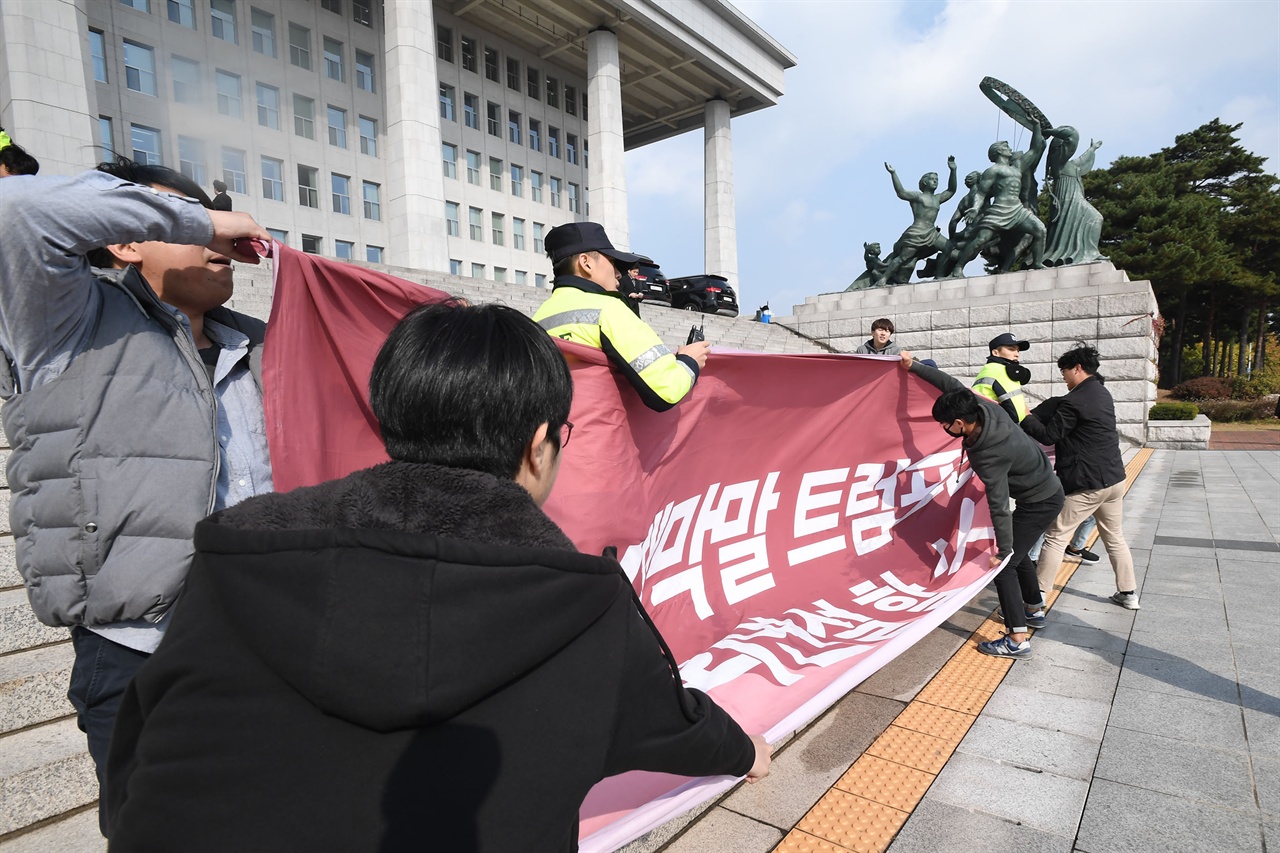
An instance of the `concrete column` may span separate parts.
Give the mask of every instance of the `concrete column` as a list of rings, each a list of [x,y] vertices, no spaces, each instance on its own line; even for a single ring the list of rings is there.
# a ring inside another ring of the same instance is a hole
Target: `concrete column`
[[[48,0],[25,2],[0,2],[0,122],[15,140],[41,163],[41,174],[74,174],[91,167],[97,161],[96,136],[96,116],[91,113],[92,68],[88,62],[87,19],[83,0]]]
[[[629,249],[629,228],[625,174],[619,50],[616,34],[606,29],[596,29],[587,36],[588,61],[587,65],[589,118],[588,127],[589,164],[588,172],[591,219],[603,225],[616,248]]]
[[[448,271],[448,260],[438,104],[439,100],[435,48],[435,30],[432,3],[415,0],[385,0],[387,130],[386,135],[387,201],[388,244],[385,257],[388,264],[427,270]]]
[[[737,292],[740,307],[747,304],[742,294],[738,278],[736,223],[733,183],[732,152],[729,103],[725,100],[715,99],[707,102],[705,109],[704,152],[705,157],[704,202],[705,252],[705,273],[724,276]]]

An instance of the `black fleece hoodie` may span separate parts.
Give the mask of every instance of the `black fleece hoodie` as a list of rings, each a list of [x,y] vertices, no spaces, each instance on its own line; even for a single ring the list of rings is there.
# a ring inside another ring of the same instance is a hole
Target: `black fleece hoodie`
[[[252,499],[197,526],[197,556],[166,641],[138,675],[122,702],[111,750],[106,800],[112,851],[571,851],[577,848],[578,809],[589,788],[601,778],[637,768],[689,775],[744,775],[755,757],[751,741],[728,715],[700,691],[683,689],[655,632],[637,609],[630,585],[613,560],[580,554],[518,484],[476,472],[393,461],[320,486]]]

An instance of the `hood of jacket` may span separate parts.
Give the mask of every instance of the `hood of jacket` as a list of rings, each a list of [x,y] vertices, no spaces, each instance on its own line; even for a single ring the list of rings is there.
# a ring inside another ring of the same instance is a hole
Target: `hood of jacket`
[[[1003,365],[1009,378],[1016,382],[1020,385],[1024,385],[1030,382],[1031,376],[1030,370],[1017,361],[997,356],[992,355],[987,358],[987,363],[991,363]]]
[[[580,635],[620,597],[632,594],[615,561],[581,554],[517,483],[474,471],[392,461],[316,487],[254,498],[208,519],[197,527],[195,568],[234,635],[274,673],[323,712],[380,732],[443,722],[518,681]]]

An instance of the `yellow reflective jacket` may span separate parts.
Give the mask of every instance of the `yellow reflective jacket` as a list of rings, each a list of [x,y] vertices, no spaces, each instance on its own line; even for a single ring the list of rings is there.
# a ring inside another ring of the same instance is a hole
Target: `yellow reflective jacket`
[[[1017,414],[1016,420],[1020,423],[1026,416],[1028,411],[1021,384],[1010,377],[1007,364],[992,358],[981,369],[974,382],[974,391],[1000,404],[1007,410],[1006,401],[1012,404]]]
[[[621,371],[649,408],[661,412],[671,408],[689,393],[700,374],[697,364],[690,356],[674,354],[650,327],[628,308],[620,294],[606,290],[593,282],[576,276],[558,276],[554,281],[554,291],[536,312],[533,317],[550,335],[601,349]]]

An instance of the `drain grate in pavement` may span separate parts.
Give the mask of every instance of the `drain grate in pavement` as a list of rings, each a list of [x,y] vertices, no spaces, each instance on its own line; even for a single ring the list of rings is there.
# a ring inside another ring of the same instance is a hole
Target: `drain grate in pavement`
[[[1223,550],[1235,550],[1273,552],[1280,552],[1280,543],[1271,541],[1211,539],[1168,536],[1155,536],[1153,544],[1183,547],[1209,548]]]

